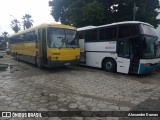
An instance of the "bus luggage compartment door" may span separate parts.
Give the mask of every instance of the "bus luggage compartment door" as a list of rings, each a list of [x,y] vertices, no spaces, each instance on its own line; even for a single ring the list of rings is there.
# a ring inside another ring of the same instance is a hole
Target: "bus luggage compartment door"
[[[130,59],[119,57],[117,57],[117,72],[128,74],[129,73]]]

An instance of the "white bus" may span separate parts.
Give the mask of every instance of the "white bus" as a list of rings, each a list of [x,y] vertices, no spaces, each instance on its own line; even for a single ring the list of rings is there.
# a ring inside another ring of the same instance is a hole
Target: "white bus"
[[[156,52],[156,47],[158,38],[156,34],[155,30],[153,26],[147,23],[136,21],[127,21],[125,22],[121,22],[110,24],[98,26],[89,26],[76,29],[78,30],[79,43],[81,52],[81,57],[80,62],[87,66],[102,68],[106,71],[113,72],[118,72],[127,74],[130,73],[143,74],[147,73],[151,71],[159,65],[160,58],[160,54],[159,57]]]

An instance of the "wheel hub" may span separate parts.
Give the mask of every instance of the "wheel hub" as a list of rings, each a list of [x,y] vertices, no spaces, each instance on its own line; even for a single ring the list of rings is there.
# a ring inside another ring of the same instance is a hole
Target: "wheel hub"
[[[106,67],[109,71],[112,67],[112,63],[111,62],[107,62],[106,65]]]

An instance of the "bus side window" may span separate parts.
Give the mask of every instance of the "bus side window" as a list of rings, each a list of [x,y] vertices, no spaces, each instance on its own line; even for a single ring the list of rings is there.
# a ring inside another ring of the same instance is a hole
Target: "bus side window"
[[[19,35],[17,36],[16,36],[14,41],[18,43],[21,42],[23,42],[23,35]]]
[[[97,41],[97,29],[93,30],[91,30],[91,40],[89,41]]]
[[[97,32],[98,34],[97,29],[93,29],[95,30],[91,30],[85,31],[85,40],[89,42],[96,41],[97,41]]]
[[[139,35],[138,34],[137,26],[135,25],[120,25],[119,27],[118,38],[120,39],[133,36],[135,35]]]
[[[108,28],[101,28],[99,31],[99,40],[102,41],[110,41],[116,38],[115,37],[114,33],[115,35],[114,31],[114,27],[110,27]]]
[[[78,33],[78,38],[80,39],[84,39],[84,33],[85,32],[81,31],[79,32]]]
[[[105,39],[105,29],[100,29],[99,32],[99,39],[100,41],[104,41]]]
[[[23,41],[23,35],[19,35],[19,39],[22,43]]]
[[[85,41],[90,41],[90,31],[85,31]]]
[[[27,41],[27,37],[25,33],[23,36],[23,40],[26,41]]]
[[[36,42],[37,40],[37,34],[34,33],[33,38]]]

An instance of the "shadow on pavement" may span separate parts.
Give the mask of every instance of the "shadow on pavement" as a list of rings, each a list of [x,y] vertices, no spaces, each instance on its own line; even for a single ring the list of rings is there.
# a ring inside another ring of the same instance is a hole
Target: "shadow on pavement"
[[[146,111],[147,114],[147,111],[154,112],[155,111],[159,111],[160,114],[160,98],[158,99],[148,99],[143,102],[142,102],[130,110],[131,111]],[[160,120],[160,115],[159,113],[159,117],[137,117],[123,118],[118,119],[120,120]]]

